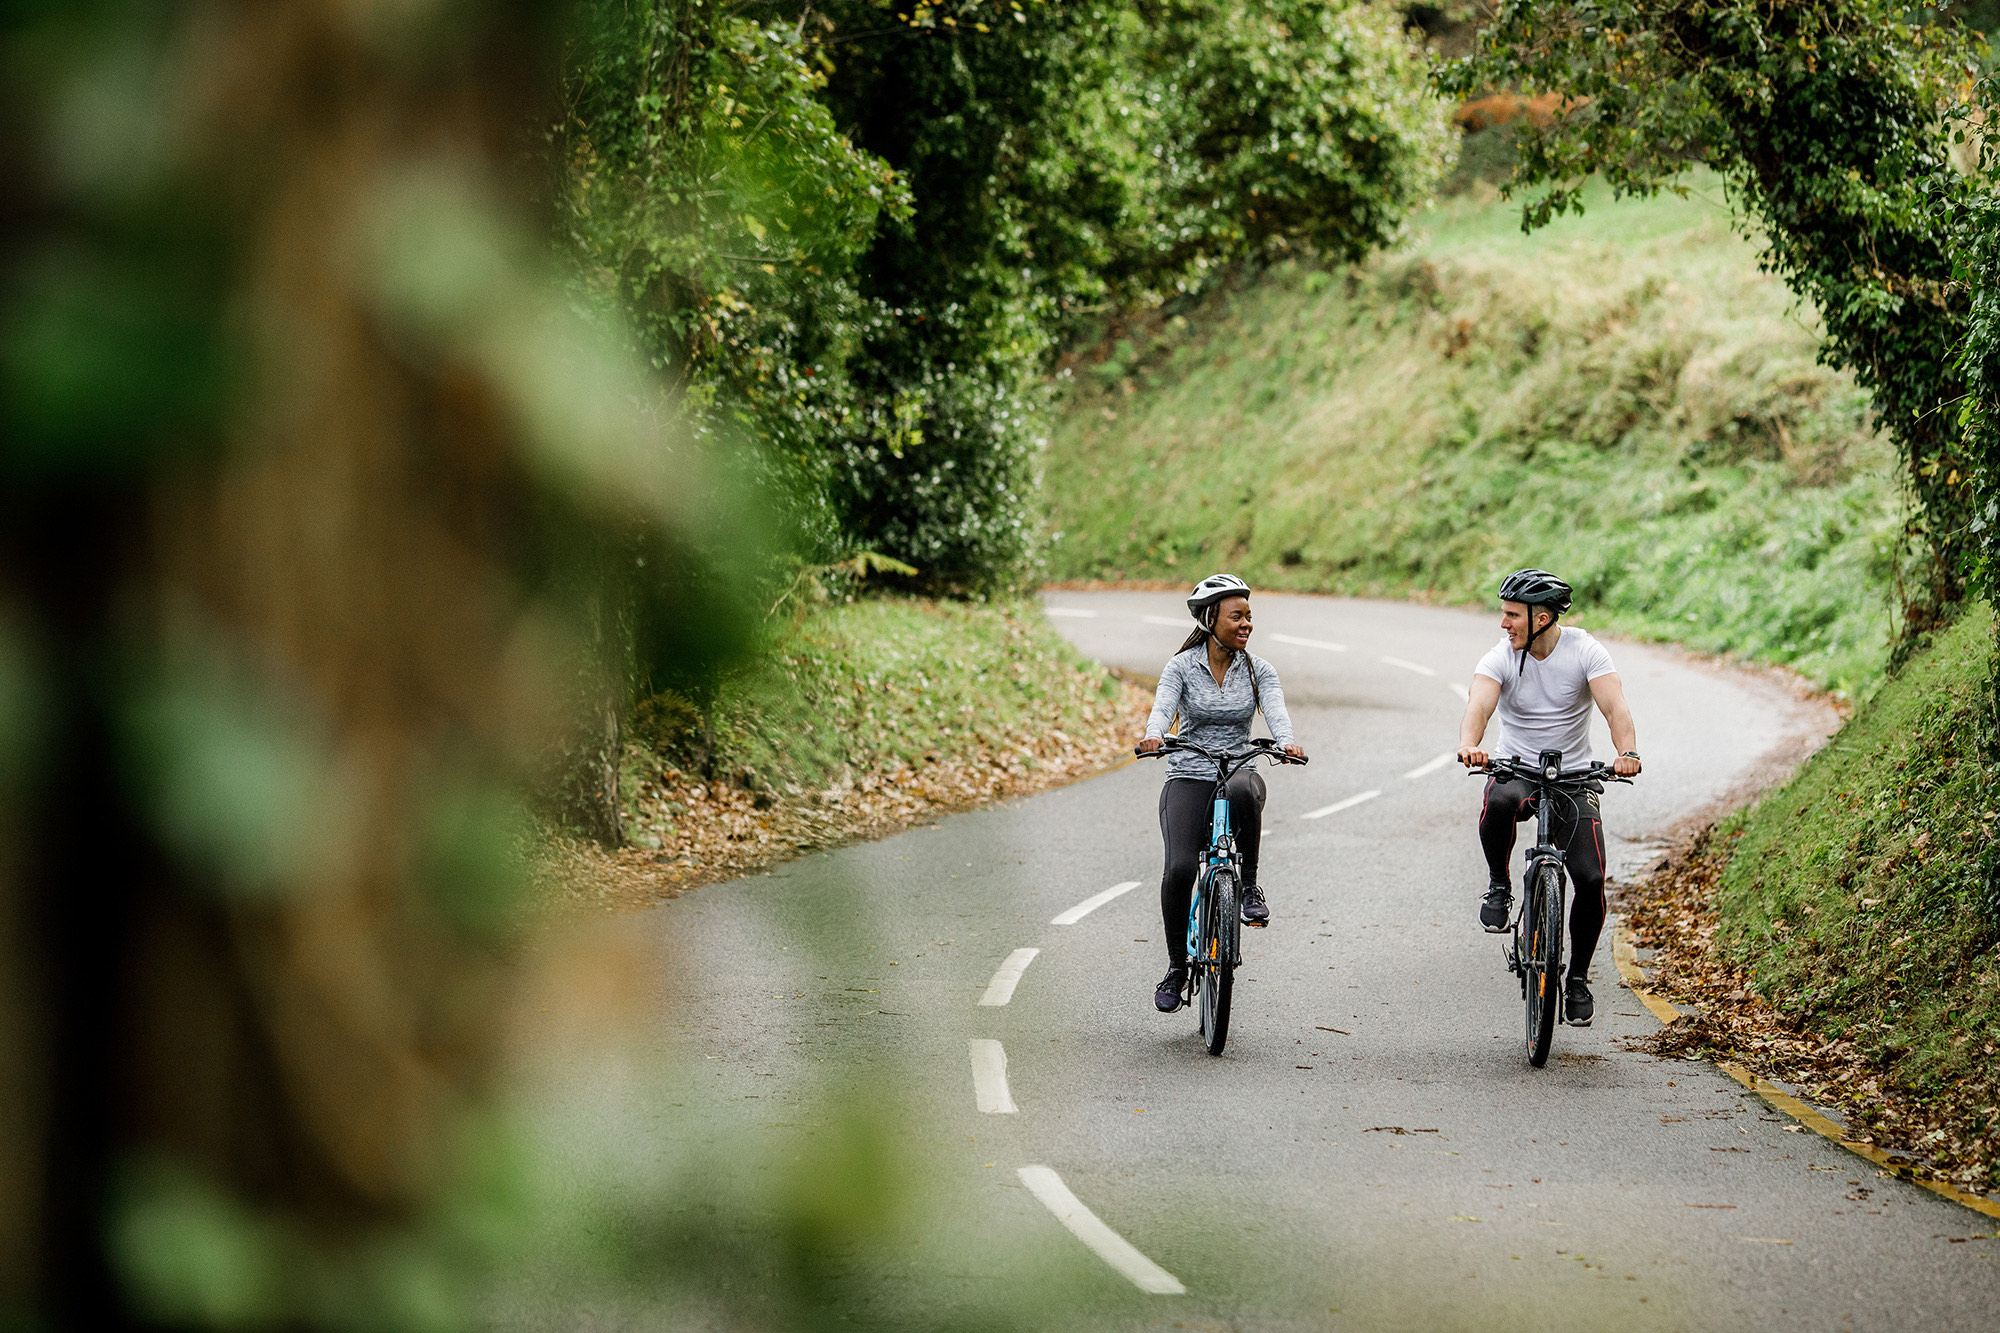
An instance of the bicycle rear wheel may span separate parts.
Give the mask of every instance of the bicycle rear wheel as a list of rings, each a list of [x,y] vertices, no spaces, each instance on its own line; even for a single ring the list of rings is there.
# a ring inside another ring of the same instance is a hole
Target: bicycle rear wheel
[[[1201,1027],[1209,1054],[1220,1056],[1227,1038],[1237,952],[1239,900],[1236,876],[1224,868],[1213,873],[1204,902],[1201,929],[1201,1000],[1200,1005]]]
[[[1549,1056],[1561,986],[1561,951],[1563,880],[1559,868],[1544,863],[1538,870],[1524,910],[1523,946],[1526,1040],[1529,1063],[1536,1068],[1544,1067]]]

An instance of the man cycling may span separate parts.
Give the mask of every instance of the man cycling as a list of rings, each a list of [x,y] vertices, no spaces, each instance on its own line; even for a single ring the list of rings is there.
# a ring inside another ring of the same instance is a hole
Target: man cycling
[[[1565,771],[1587,767],[1592,758],[1588,736],[1589,712],[1593,701],[1606,719],[1617,755],[1613,768],[1626,778],[1641,772],[1633,720],[1608,650],[1582,629],[1556,623],[1572,604],[1572,588],[1554,575],[1534,568],[1510,573],[1499,588],[1504,638],[1485,654],[1475,669],[1461,731],[1458,761],[1471,768],[1483,767],[1494,754],[1533,762],[1547,749],[1563,753]],[[1583,790],[1572,809],[1553,811],[1552,831],[1574,889],[1570,919],[1572,947],[1565,990],[1565,1021],[1574,1026],[1588,1026],[1595,1008],[1585,976],[1605,919],[1603,830],[1597,795]],[[1478,917],[1489,934],[1508,930],[1512,895],[1508,869],[1518,822],[1536,814],[1526,782],[1488,780],[1478,833],[1489,868],[1489,881]],[[1494,753],[1481,748],[1487,726],[1497,707],[1502,733]]]

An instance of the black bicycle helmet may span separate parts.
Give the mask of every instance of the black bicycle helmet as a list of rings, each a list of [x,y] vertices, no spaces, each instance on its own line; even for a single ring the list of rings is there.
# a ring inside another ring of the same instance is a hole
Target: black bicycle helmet
[[[1505,578],[1499,588],[1499,600],[1523,603],[1529,608],[1531,630],[1520,656],[1517,674],[1524,673],[1526,662],[1535,640],[1548,626],[1537,629],[1533,628],[1533,611],[1538,606],[1546,608],[1552,613],[1550,625],[1571,608],[1574,590],[1568,584],[1553,574],[1539,569],[1530,568],[1516,571]]]
[[[1566,582],[1544,570],[1530,568],[1516,571],[1505,578],[1500,586],[1498,595],[1500,600],[1521,602],[1532,607],[1538,605],[1547,607],[1558,616],[1567,612],[1572,605],[1573,590]]]

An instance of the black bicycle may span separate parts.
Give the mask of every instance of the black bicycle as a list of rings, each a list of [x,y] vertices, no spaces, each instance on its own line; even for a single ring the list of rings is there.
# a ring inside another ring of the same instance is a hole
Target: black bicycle
[[[1510,942],[1502,948],[1510,971],[1519,977],[1524,1001],[1526,1045],[1530,1066],[1543,1068],[1549,1056],[1563,985],[1563,923],[1567,880],[1561,850],[1553,840],[1554,802],[1563,801],[1574,815],[1577,795],[1583,792],[1602,793],[1604,781],[1630,784],[1631,779],[1618,776],[1611,767],[1595,761],[1587,768],[1563,772],[1561,751],[1543,751],[1536,763],[1498,756],[1472,774],[1503,781],[1522,780],[1531,786],[1537,824],[1536,843],[1527,851],[1521,907],[1513,920]]]
[[[1201,1034],[1210,1055],[1221,1055],[1227,1038],[1234,970],[1241,965],[1240,936],[1241,860],[1231,827],[1229,803],[1223,789],[1231,776],[1261,755],[1279,763],[1307,763],[1305,758],[1288,756],[1276,742],[1267,738],[1253,739],[1249,750],[1234,754],[1218,752],[1169,735],[1158,751],[1135,751],[1142,759],[1182,751],[1201,755],[1217,763],[1218,773],[1214,789],[1211,840],[1198,873],[1191,900],[1187,932],[1188,980],[1183,999],[1197,1004]]]

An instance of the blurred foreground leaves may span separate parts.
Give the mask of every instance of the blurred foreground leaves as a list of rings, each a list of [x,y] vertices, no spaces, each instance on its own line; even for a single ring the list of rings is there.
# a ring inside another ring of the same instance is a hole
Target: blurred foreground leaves
[[[822,1247],[882,1234],[898,1191],[876,1117],[844,1113],[819,1158],[743,1194],[744,1163],[631,1160],[666,1069],[624,1026],[656,1021],[629,938],[548,944],[519,917],[524,794],[545,789],[621,683],[605,626],[620,617],[665,641],[695,679],[747,643],[762,522],[684,427],[679,404],[600,319],[580,316],[546,260],[528,133],[555,86],[562,9],[544,4],[277,6],[220,0],[200,5],[17,5],[0,33],[8,242],[0,275],[0,1304],[21,1327],[463,1327],[492,1321],[500,1283],[533,1268],[551,1321],[605,1284],[720,1284],[706,1315],[732,1318],[727,1271],[747,1255],[787,1278],[754,1294],[762,1322],[807,1323]],[[585,1079],[568,1101],[522,1091],[555,1050]],[[684,1223],[691,1189],[714,1210],[755,1209],[716,1241],[712,1220]],[[597,1165],[581,1175],[552,1161],[595,1133]]]

